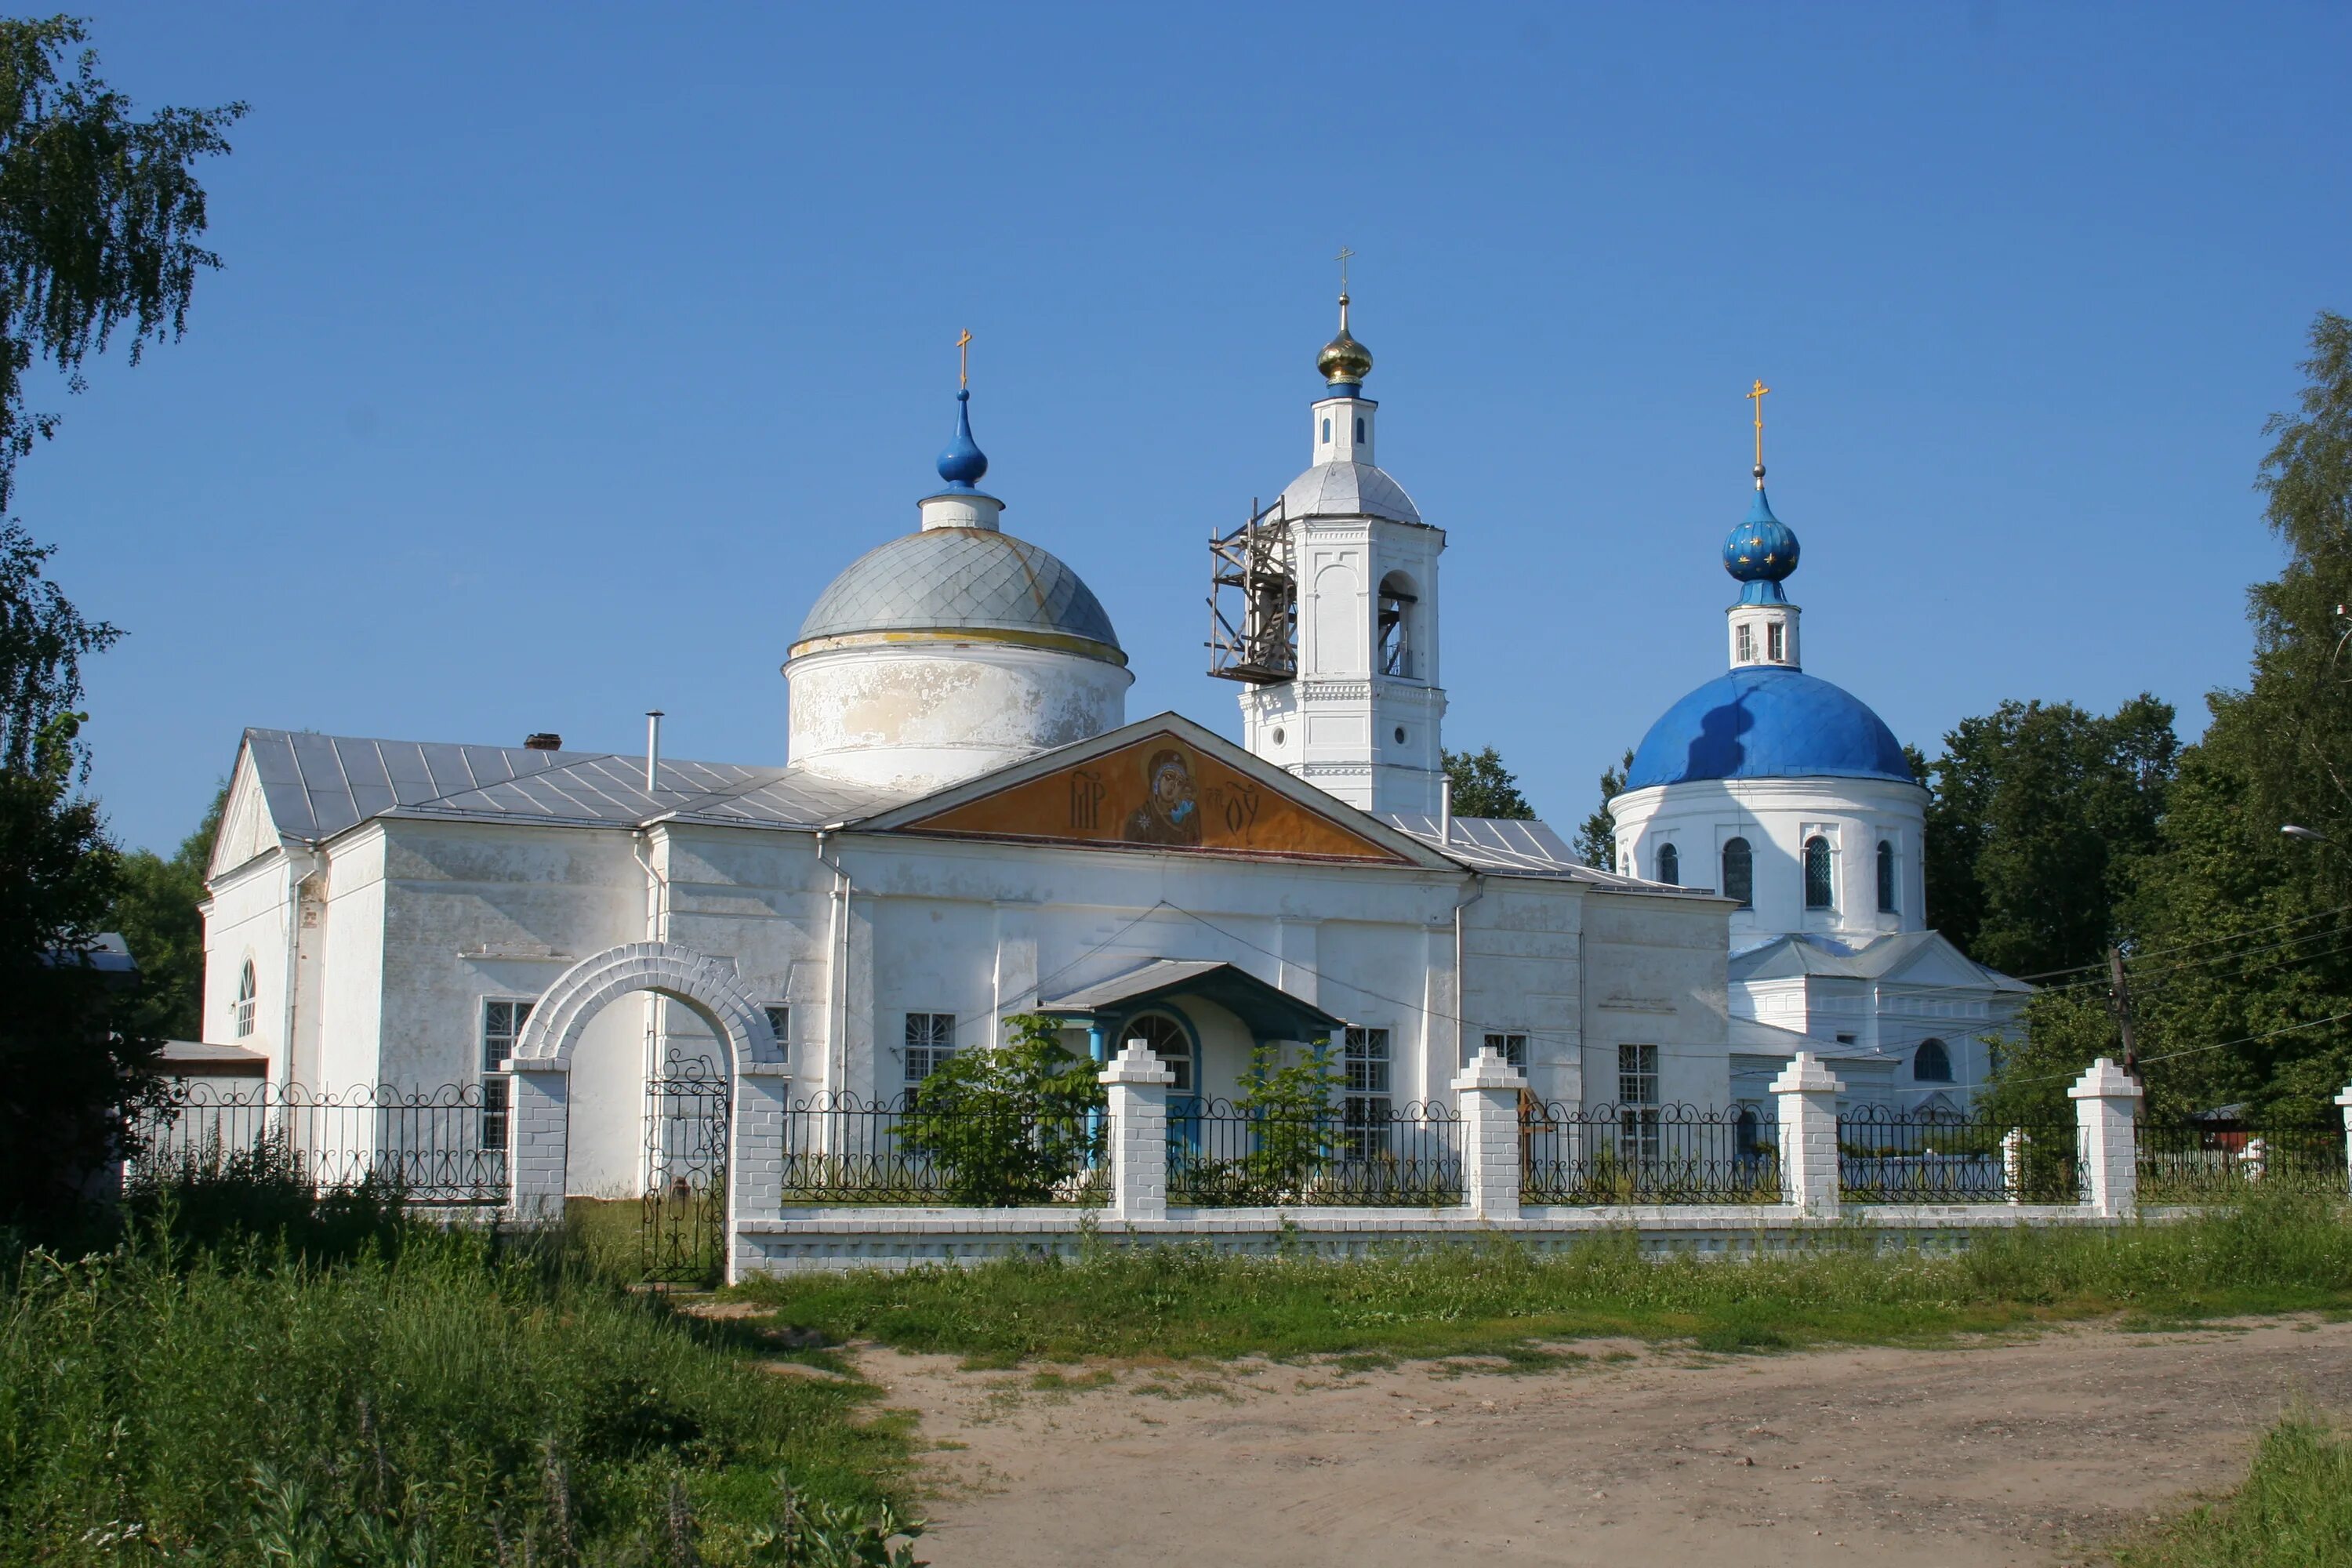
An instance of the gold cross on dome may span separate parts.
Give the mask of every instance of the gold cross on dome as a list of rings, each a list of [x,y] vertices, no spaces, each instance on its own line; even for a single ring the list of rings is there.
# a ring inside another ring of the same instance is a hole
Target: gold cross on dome
[[[1341,268],[1341,292],[1344,296],[1348,291],[1348,262],[1356,253],[1343,245],[1336,258]]]
[[[968,388],[968,345],[974,340],[968,329],[961,331],[957,343],[960,358],[960,386]]]
[[[1751,392],[1744,395],[1755,404],[1754,426],[1756,433],[1756,464],[1760,468],[1763,465],[1762,450],[1764,424],[1763,412],[1763,397],[1772,391],[1759,379],[1755,380]]]

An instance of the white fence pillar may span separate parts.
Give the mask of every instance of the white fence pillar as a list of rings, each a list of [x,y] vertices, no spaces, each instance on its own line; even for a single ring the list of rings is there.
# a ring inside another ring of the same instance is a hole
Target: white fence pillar
[[[1129,1221],[1164,1220],[1167,1209],[1167,1095],[1175,1075],[1141,1039],[1132,1039],[1097,1076],[1108,1090],[1108,1127],[1112,1187],[1108,1211],[1113,1218]]]
[[[2137,1116],[2143,1092],[2139,1084],[2110,1058],[2099,1058],[2066,1092],[2076,1102],[2078,1121],[2078,1152],[2085,1191],[2084,1199],[2094,1213],[2105,1216],[2126,1216],[2135,1212],[2137,1201]]]
[[[564,1208],[568,1163],[569,1060],[509,1059],[500,1065],[509,1079],[508,1130],[509,1217],[524,1224],[551,1224],[562,1220]]]
[[[2333,1103],[2341,1108],[2346,1132],[2346,1157],[2347,1190],[2352,1190],[2352,1085],[2347,1087],[2334,1099]]]
[[[2005,1202],[2013,1205],[2021,1202],[2025,1164],[2025,1152],[2031,1138],[2022,1129],[2011,1128],[2003,1137],[2001,1143],[2002,1176]]]
[[[1528,1085],[1525,1075],[1488,1046],[1452,1080],[1460,1115],[1465,1204],[1474,1216],[1485,1219],[1518,1218],[1521,1202],[1520,1097]]]
[[[1835,1217],[1840,1208],[1840,1182],[1836,1102],[1846,1087],[1810,1051],[1800,1051],[1769,1087],[1777,1099],[1783,1200],[1809,1215]]]
[[[790,1068],[779,1063],[738,1064],[732,1088],[732,1121],[728,1173],[728,1210],[724,1279],[730,1284],[740,1280],[740,1227],[743,1221],[774,1219],[781,1214],[785,1160],[785,1110],[791,1081]]]

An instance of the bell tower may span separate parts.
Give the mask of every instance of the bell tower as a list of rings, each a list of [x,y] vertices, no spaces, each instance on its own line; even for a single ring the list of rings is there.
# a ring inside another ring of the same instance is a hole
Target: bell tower
[[[1215,559],[1211,673],[1246,684],[1240,697],[1246,749],[1361,810],[1438,815],[1444,774],[1440,731],[1446,700],[1440,681],[1438,573],[1444,532],[1423,522],[1409,495],[1375,462],[1378,404],[1362,394],[1373,357],[1349,331],[1344,251],[1339,331],[1317,357],[1327,388],[1310,407],[1311,466],[1239,530],[1212,541]]]

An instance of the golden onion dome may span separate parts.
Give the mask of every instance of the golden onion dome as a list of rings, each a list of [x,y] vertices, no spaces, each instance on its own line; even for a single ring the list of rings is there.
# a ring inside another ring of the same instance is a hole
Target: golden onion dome
[[[1317,357],[1317,367],[1330,384],[1360,384],[1372,367],[1373,360],[1370,351],[1350,334],[1348,324],[1349,298],[1344,292],[1339,298],[1340,323],[1338,334],[1321,349]]]

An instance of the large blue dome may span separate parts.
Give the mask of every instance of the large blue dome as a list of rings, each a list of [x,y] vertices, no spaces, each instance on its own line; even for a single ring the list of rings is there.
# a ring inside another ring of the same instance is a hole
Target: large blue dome
[[[1734,778],[1867,777],[1915,783],[1899,742],[1874,710],[1839,687],[1792,668],[1748,667],[1732,670],[1688,693],[1654,723],[1642,741],[1627,775],[1627,790],[1686,782]]]

